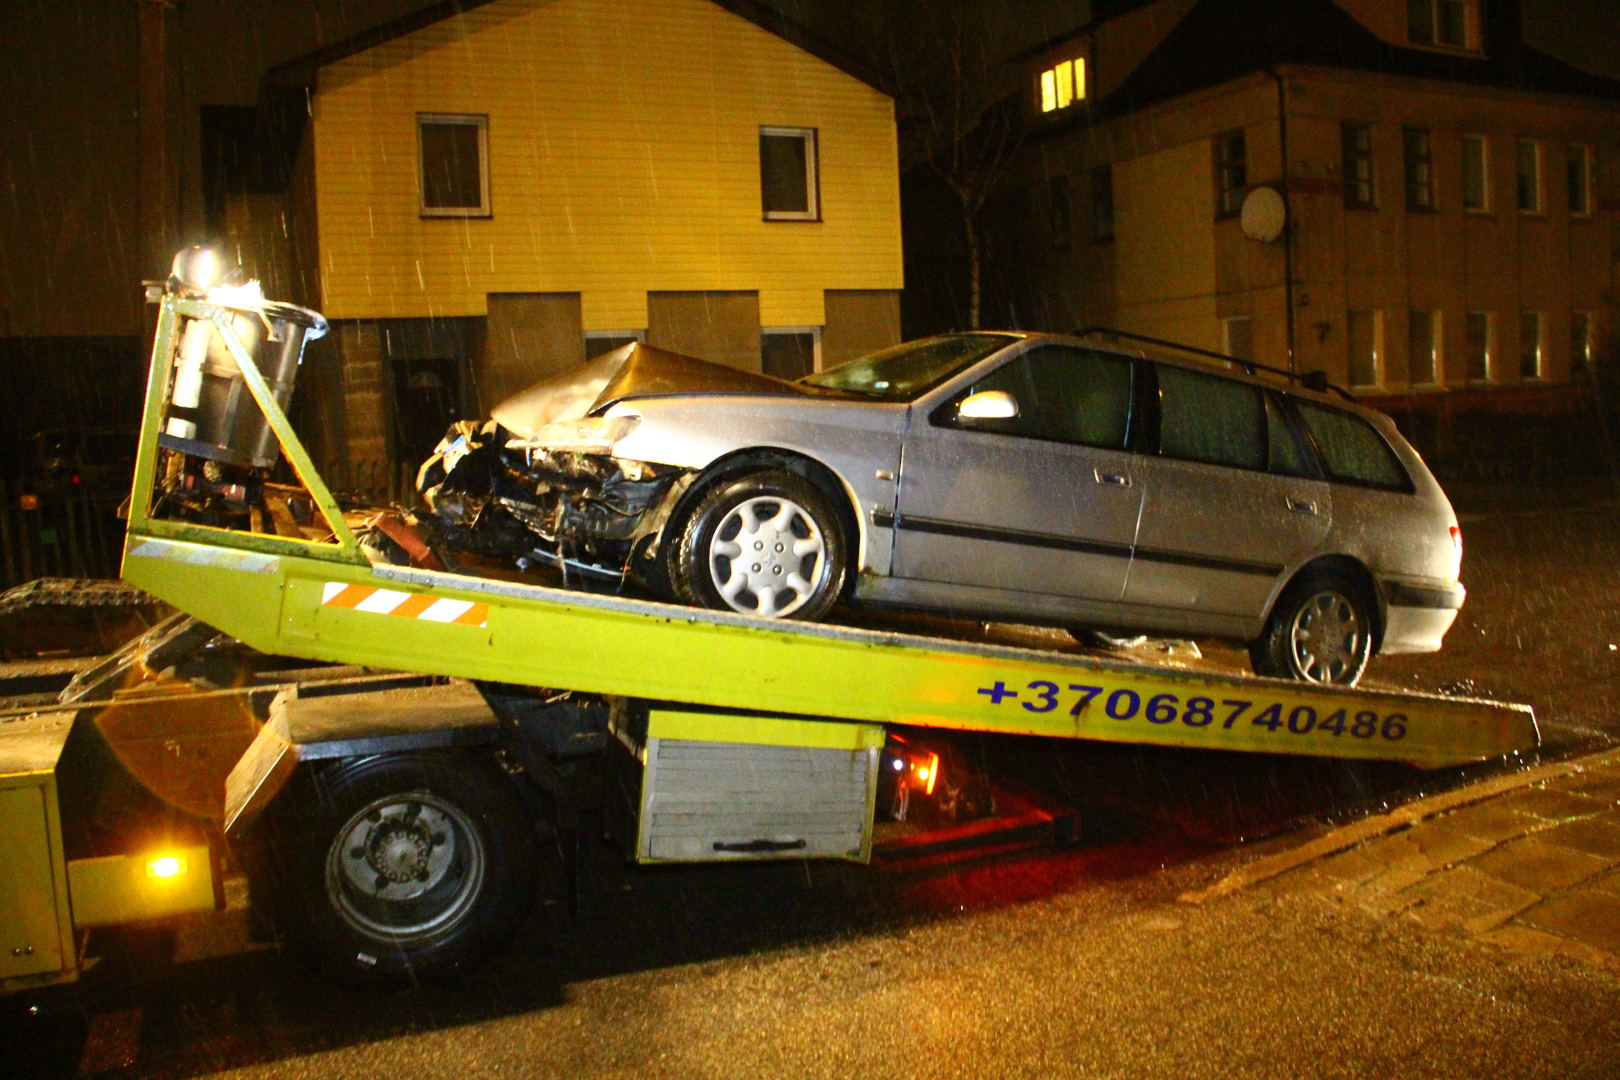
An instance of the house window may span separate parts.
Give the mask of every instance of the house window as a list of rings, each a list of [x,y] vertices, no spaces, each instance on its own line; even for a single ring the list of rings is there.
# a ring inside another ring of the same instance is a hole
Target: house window
[[[1462,199],[1464,211],[1486,212],[1490,210],[1488,159],[1488,144],[1485,135],[1464,134],[1462,138],[1463,162],[1463,178]]]
[[[762,369],[765,374],[784,379],[796,379],[819,370],[820,329],[811,327],[761,329],[761,351]]]
[[[1471,47],[1474,3],[1469,0],[1408,0],[1409,41],[1414,44],[1464,49]]]
[[[1223,322],[1223,350],[1227,356],[1244,361],[1253,360],[1252,319],[1247,316],[1225,318]]]
[[[1540,379],[1543,371],[1543,317],[1541,312],[1525,310],[1521,312],[1520,327],[1520,376],[1524,379]]]
[[[1439,384],[1438,374],[1441,369],[1440,349],[1442,338],[1441,312],[1436,311],[1414,310],[1409,312],[1409,383],[1414,386],[1426,386]]]
[[[1590,216],[1592,212],[1592,153],[1589,147],[1581,145],[1570,145],[1568,153],[1568,202],[1570,214],[1576,216]]]
[[[1382,345],[1382,312],[1350,310],[1348,314],[1349,381],[1352,387],[1372,387],[1380,385],[1380,376]]]
[[[1428,128],[1406,127],[1403,133],[1405,182],[1407,208],[1413,210],[1433,210],[1435,206],[1431,137]]]
[[[1113,238],[1115,226],[1115,210],[1111,166],[1105,165],[1094,168],[1091,173],[1092,236],[1094,240],[1108,240]]]
[[[1541,146],[1537,140],[1519,139],[1516,146],[1516,193],[1517,207],[1521,213],[1539,213],[1542,209],[1541,182]]]
[[[426,216],[469,217],[490,217],[488,167],[488,117],[483,115],[439,114],[418,114],[421,215]]]
[[[583,336],[584,357],[588,361],[629,344],[645,342],[645,330],[600,330],[598,331],[586,331]]]
[[[1066,249],[1070,246],[1071,228],[1071,219],[1069,193],[1069,178],[1065,175],[1051,177],[1049,188],[1049,221],[1052,243],[1054,249]]]
[[[1570,346],[1571,368],[1575,371],[1590,371],[1592,367],[1592,317],[1589,311],[1573,311],[1570,317]]]
[[[1086,63],[1083,57],[1062,61],[1040,73],[1038,87],[1040,111],[1046,113],[1063,110],[1086,98]]]
[[[759,147],[762,209],[765,220],[815,221],[820,219],[819,202],[819,182],[816,129],[761,126],[759,134]]]
[[[1343,123],[1342,128],[1344,203],[1347,208],[1373,209],[1375,195],[1371,135],[1371,126],[1354,123]]]
[[[1246,143],[1243,131],[1232,131],[1217,136],[1214,143],[1216,170],[1218,216],[1236,215],[1241,210],[1241,203],[1247,189]]]
[[[1494,329],[1492,313],[1484,311],[1470,311],[1466,314],[1464,342],[1466,376],[1471,381],[1482,382],[1490,380],[1491,357],[1494,343]]]

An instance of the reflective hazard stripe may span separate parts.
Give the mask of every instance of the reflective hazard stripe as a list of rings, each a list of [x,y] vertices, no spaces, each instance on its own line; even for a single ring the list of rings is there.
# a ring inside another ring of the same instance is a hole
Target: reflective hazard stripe
[[[324,582],[321,606],[341,608],[377,614],[385,614],[437,622],[480,627],[487,626],[489,604],[435,597],[429,595],[335,582]]]

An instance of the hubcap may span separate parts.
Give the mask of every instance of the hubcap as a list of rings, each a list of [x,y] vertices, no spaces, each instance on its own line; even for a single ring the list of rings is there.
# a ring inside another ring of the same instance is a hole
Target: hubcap
[[[419,939],[461,922],[475,902],[484,882],[485,858],[482,842],[464,810],[425,791],[378,798],[349,818],[336,835],[327,855],[327,893],[337,911],[356,931],[399,942]]]
[[[1368,645],[1367,630],[1363,625],[1355,606],[1346,596],[1335,591],[1323,591],[1312,596],[1298,609],[1290,629],[1290,650],[1295,665],[1304,680],[1322,683],[1343,682],[1358,673]]]
[[[736,611],[776,617],[791,615],[811,599],[823,577],[827,557],[825,537],[814,519],[801,506],[787,499],[761,496],[747,499],[731,509],[721,521],[709,549],[709,566],[712,583],[725,602]]]

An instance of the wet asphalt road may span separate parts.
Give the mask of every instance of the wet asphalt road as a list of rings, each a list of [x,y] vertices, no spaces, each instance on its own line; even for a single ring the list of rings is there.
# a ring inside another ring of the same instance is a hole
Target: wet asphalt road
[[[1079,848],[1012,851],[925,867],[798,865],[635,871],[602,854],[577,921],[557,898],[541,907],[507,955],[457,986],[393,995],[356,995],[313,980],[271,950],[169,966],[166,936],[106,938],[106,959],[73,1003],[50,999],[45,1016],[7,1025],[6,1042],[53,1076],[849,1076],[1620,1076],[1592,1069],[1592,1046],[1620,1046],[1620,979],[1551,964],[1523,970],[1471,951],[1390,937],[1375,924],[1259,893],[1206,909],[1173,905],[1173,898],[1311,822],[1341,820],[1503,767],[1499,764],[1425,775],[1394,766],[1021,740],[986,748],[995,766],[1081,807],[1088,830]],[[1384,684],[1505,696],[1536,705],[1549,755],[1567,754],[1620,737],[1614,702],[1620,615],[1619,512],[1612,503],[1465,518],[1469,603],[1440,656],[1375,660],[1371,678]],[[1239,662],[1230,650],[1206,649],[1207,663]],[[990,627],[1015,640],[1041,631]]]

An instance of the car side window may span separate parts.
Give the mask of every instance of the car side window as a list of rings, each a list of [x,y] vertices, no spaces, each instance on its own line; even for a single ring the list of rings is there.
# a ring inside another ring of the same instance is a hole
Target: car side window
[[[1294,477],[1314,477],[1317,473],[1306,451],[1290,426],[1281,406],[1273,394],[1266,394],[1266,409],[1268,462],[1268,471],[1276,474]]]
[[[1214,375],[1163,364],[1157,366],[1160,396],[1160,452],[1164,457],[1257,470],[1267,467],[1267,422],[1263,393],[1259,387]]]
[[[1295,400],[1295,404],[1320,451],[1329,478],[1337,481],[1393,490],[1409,491],[1413,488],[1409,476],[1381,435],[1365,420],[1347,412],[1310,402]]]
[[[1126,444],[1132,397],[1132,363],[1128,358],[1070,346],[1048,345],[1034,348],[985,375],[943,410],[945,422],[957,427],[1103,448],[1122,449]],[[956,418],[956,408],[965,397],[985,391],[1001,391],[1010,395],[1018,404],[1018,415],[1005,419]]]

